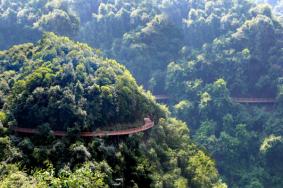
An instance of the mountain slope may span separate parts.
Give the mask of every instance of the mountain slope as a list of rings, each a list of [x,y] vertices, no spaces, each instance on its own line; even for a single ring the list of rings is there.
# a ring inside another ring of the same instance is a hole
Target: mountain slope
[[[65,37],[60,37],[48,32],[40,41],[34,44],[25,44],[13,47],[6,51],[0,52],[1,105],[0,120],[3,125],[0,129],[0,161],[0,187],[79,187],[111,187],[118,184],[131,187],[226,187],[221,182],[213,160],[205,153],[194,145],[190,140],[187,126],[183,123],[168,116],[169,112],[165,107],[157,104],[151,95],[138,86],[132,76],[125,68],[114,61],[100,57],[99,52],[83,44],[74,42]],[[116,129],[118,124],[130,126],[137,123],[146,116],[150,116],[156,123],[152,129],[142,133],[128,136],[97,138],[83,138],[79,136],[80,131],[111,128]],[[20,134],[13,131],[13,126],[35,128],[39,129],[39,134],[31,135]],[[66,137],[56,137],[52,134],[52,130],[62,130],[67,131]]]

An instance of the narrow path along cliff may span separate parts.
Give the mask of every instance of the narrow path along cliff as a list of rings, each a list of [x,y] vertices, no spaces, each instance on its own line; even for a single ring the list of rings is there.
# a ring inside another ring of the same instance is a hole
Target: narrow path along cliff
[[[81,132],[80,135],[82,137],[96,137],[113,136],[128,135],[137,133],[145,131],[152,128],[154,126],[154,122],[149,118],[144,118],[144,125],[143,125],[140,127],[127,129],[123,130],[107,131],[101,131],[85,132]],[[29,134],[39,134],[39,132],[37,129],[27,128],[16,127],[12,129],[15,131],[15,132]],[[52,134],[55,136],[64,136],[68,133],[64,131],[52,131]]]

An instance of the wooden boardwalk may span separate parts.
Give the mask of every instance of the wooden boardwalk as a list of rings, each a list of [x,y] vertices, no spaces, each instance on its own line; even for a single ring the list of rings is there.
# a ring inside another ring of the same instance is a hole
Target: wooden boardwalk
[[[168,100],[171,98],[169,96],[163,95],[154,95],[156,100],[159,101]]]
[[[149,118],[144,118],[144,125],[143,125],[140,127],[127,129],[123,130],[107,131],[103,131],[85,132],[81,132],[80,135],[82,137],[98,137],[111,136],[130,135],[136,133],[145,131],[153,127],[154,126],[154,122]],[[24,128],[16,127],[12,129],[15,131],[15,132],[29,134],[39,134],[39,131],[36,129],[28,128]],[[52,131],[52,134],[55,136],[64,136],[68,134],[64,131]]]
[[[239,103],[250,104],[271,104],[276,103],[276,100],[273,98],[242,98],[232,97],[233,102]]]
[[[276,99],[274,98],[254,98],[248,97],[250,98],[245,97],[247,98],[241,97],[231,97],[232,101],[236,103],[247,104],[271,104],[276,103]],[[161,101],[170,100],[170,97],[166,95],[155,95],[155,99],[158,101]]]

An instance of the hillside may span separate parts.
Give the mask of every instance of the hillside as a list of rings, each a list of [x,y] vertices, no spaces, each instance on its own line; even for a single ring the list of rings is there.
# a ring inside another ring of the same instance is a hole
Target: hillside
[[[176,137],[182,132],[188,140],[177,141],[185,145],[194,143],[213,159],[221,178],[230,188],[257,188],[270,187],[279,188],[283,187],[283,167],[282,163],[283,143],[282,109],[283,105],[283,38],[282,0],[74,0],[6,0],[0,2],[0,49],[5,50],[0,55],[3,59],[0,72],[1,76],[0,105],[3,110],[0,117],[6,126],[32,128],[62,131],[76,134],[80,131],[93,131],[123,129],[142,126],[143,118],[150,117],[155,121],[154,129],[145,132],[152,134],[158,126],[170,124],[184,124],[169,118],[173,117],[186,123],[191,131],[171,130]],[[152,154],[153,159],[164,164],[162,172],[155,173],[153,187],[162,187],[162,182],[168,178],[168,187],[176,187],[171,179],[176,173],[187,179],[191,187],[211,187],[211,184],[192,184],[192,176],[168,167],[168,163],[181,164],[179,160],[168,160],[158,148],[164,145],[158,142],[154,151],[162,155]],[[36,44],[46,32],[53,32],[57,35],[66,36],[73,40],[83,42],[95,49],[93,50],[81,44],[83,50],[75,50],[70,54],[69,44],[58,50],[49,38],[57,38],[51,34]],[[168,109],[156,103],[151,94],[145,93],[138,85],[166,99],[157,101],[167,104]],[[171,142],[170,134],[163,134],[161,129],[161,134],[167,143]],[[41,87],[35,91],[28,86],[29,82]],[[50,78],[51,85],[40,78],[46,75]],[[50,105],[38,102],[38,97],[43,97]],[[53,92],[60,93],[52,98],[45,97]],[[175,156],[169,150],[175,146],[171,144],[166,155]],[[100,76],[106,87],[96,81]],[[104,69],[100,74],[95,70],[100,67]],[[96,95],[89,95],[89,91],[97,91]],[[29,41],[35,44],[18,45]],[[162,174],[170,171],[170,178]],[[123,65],[119,65],[109,59],[114,59]],[[94,81],[97,86],[88,88]],[[41,66],[45,68],[33,72]],[[77,66],[81,62],[86,66]],[[32,120],[26,117],[37,117]],[[262,103],[257,101],[272,101]],[[74,55],[78,60],[73,61]],[[62,73],[69,72],[67,76]]]
[[[159,115],[157,105],[152,99],[148,99],[142,89],[138,87],[134,79],[124,66],[117,64],[114,60],[104,59],[95,54],[94,50],[83,44],[77,44],[65,38],[59,38],[52,34],[46,34],[42,40],[35,45],[30,44],[26,44],[13,47],[7,51],[2,52],[0,57],[1,63],[1,91],[5,91],[1,97],[2,105],[10,113],[9,121],[15,120],[16,126],[29,128],[33,128],[44,125],[56,130],[65,130],[68,128],[77,128],[80,130],[92,130],[120,123],[133,123],[150,115]]]
[[[46,33],[41,41],[34,44],[30,43],[12,47],[8,50],[0,52],[1,104],[0,119],[2,126],[0,130],[0,145],[1,149],[0,158],[0,187],[79,187],[111,187],[117,184],[122,184],[127,187],[202,187],[213,186],[218,187],[225,186],[221,182],[213,160],[206,154],[195,146],[189,138],[187,125],[169,117],[166,108],[157,104],[150,93],[145,93],[143,89],[137,85],[130,73],[124,67],[113,60],[102,58],[97,51],[84,44],[74,42],[65,37],[59,37],[51,33]],[[88,138],[80,137],[80,132],[113,127],[118,124],[133,124],[149,115],[156,123],[152,129],[139,134],[98,138]],[[38,134],[28,135],[12,131],[14,126],[24,128],[33,128],[38,130]],[[62,130],[68,133],[63,137],[56,137],[52,131]]]

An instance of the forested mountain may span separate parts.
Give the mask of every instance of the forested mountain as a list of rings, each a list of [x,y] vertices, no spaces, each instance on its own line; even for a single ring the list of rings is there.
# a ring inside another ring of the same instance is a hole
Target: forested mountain
[[[221,182],[213,160],[206,154],[195,146],[190,139],[187,126],[183,123],[169,117],[166,108],[159,105],[154,101],[152,96],[137,85],[134,79],[125,67],[112,60],[103,58],[97,54],[95,50],[84,44],[73,42],[67,38],[59,37],[51,33],[44,35],[43,39],[35,44],[29,43],[13,47],[0,53],[1,103],[0,119],[2,124],[0,131],[1,162],[0,167],[0,187],[111,187],[119,183],[127,187],[221,187],[226,185]],[[105,129],[120,124],[133,124],[150,115],[156,124],[152,131],[130,136],[112,137],[101,139],[81,138],[78,133],[85,130]],[[31,137],[24,136],[13,131],[14,126],[24,128],[35,128],[39,129],[39,134]],[[65,130],[68,134],[63,138],[53,136],[52,131]]]
[[[129,187],[149,181],[152,187],[199,187],[226,186],[221,184],[213,163],[204,151],[210,154],[215,161],[221,177],[229,187],[241,187],[253,188],[270,187],[281,188],[283,184],[283,166],[282,162],[283,144],[282,108],[283,78],[283,37],[282,0],[112,0],[1,0],[0,5],[0,49],[5,50],[0,55],[1,85],[0,107],[4,110],[0,115],[6,127],[20,124],[25,127],[55,128],[59,130],[81,131],[112,127],[117,124],[133,124],[150,114],[158,124],[149,135],[128,137],[121,143],[117,140],[112,152],[126,154],[121,148],[127,149],[136,160],[154,161],[153,169],[143,173],[135,171],[149,168],[134,166],[131,172],[139,174],[126,180]],[[190,133],[179,120],[170,119],[166,109],[155,102],[150,94],[145,94],[138,84],[157,95],[165,95],[170,98],[167,104],[172,115],[189,124]],[[237,104],[233,97],[253,99],[258,98],[272,99],[273,104]],[[67,39],[48,34],[40,40],[44,32],[53,32],[90,45],[94,50],[81,44],[77,46]],[[106,163],[110,166],[112,174],[105,174],[111,181],[120,176],[113,162],[106,157]],[[19,149],[26,155],[17,161],[26,161],[17,168],[30,168],[27,158],[35,154],[26,154],[26,150]],[[63,153],[58,164],[68,164],[74,174],[78,163],[66,162]],[[10,138],[10,148],[19,148],[17,139]],[[39,181],[37,173],[26,172],[35,182]],[[53,139],[44,146],[47,153],[43,155],[49,160],[50,152],[46,145],[53,143]],[[132,138],[139,147],[136,153],[132,153]],[[52,168],[57,172],[65,165],[59,167],[51,160]],[[198,150],[186,134],[191,135],[193,142],[204,150]],[[39,41],[34,45],[30,43],[10,48],[12,45]],[[63,148],[69,148],[73,143],[69,139]],[[207,158],[210,169],[202,168]],[[182,156],[189,156],[190,160],[183,163]],[[64,177],[57,179],[59,174],[55,173],[53,178],[60,182]],[[109,140],[100,140],[106,148]],[[38,170],[41,161],[31,168]],[[107,58],[116,59],[122,66]],[[126,67],[137,80],[136,84]],[[83,144],[91,154],[92,149]],[[91,161],[96,161],[95,155],[92,155]],[[129,171],[127,164],[122,170]],[[208,171],[213,171],[212,176],[208,175]],[[58,98],[47,98],[54,95]],[[98,97],[92,96],[94,91]],[[140,179],[142,173],[145,179]],[[200,170],[196,169],[199,163]],[[153,141],[140,141],[148,139]],[[10,177],[8,172],[5,177]]]

